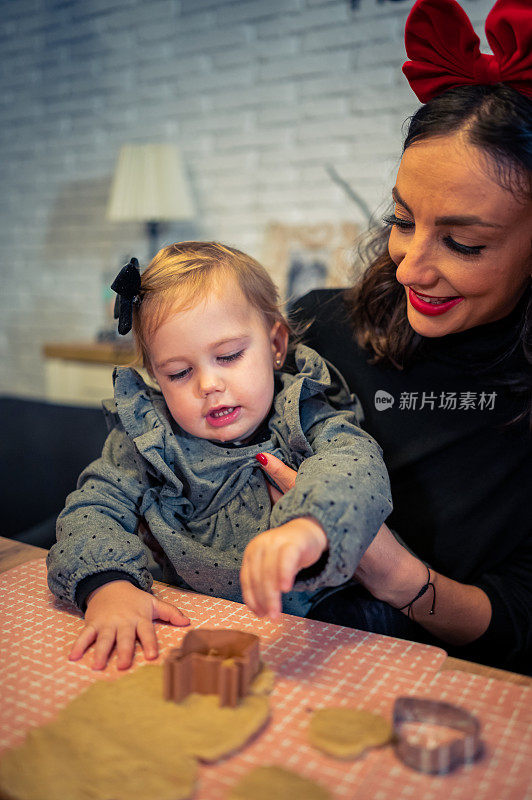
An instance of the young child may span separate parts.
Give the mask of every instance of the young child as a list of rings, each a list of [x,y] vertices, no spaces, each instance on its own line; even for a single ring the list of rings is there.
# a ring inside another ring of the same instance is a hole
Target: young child
[[[48,582],[53,594],[84,609],[86,626],[69,655],[76,660],[95,641],[94,668],[103,668],[116,645],[119,669],[130,665],[137,637],[149,659],[158,655],[153,620],[159,618],[180,626],[189,622],[175,607],[149,594],[152,581],[141,533],[164,564],[164,579],[178,586],[248,604],[257,615],[306,614],[317,595],[350,579],[360,559],[391,510],[389,482],[379,446],[359,426],[360,408],[337,372],[311,349],[299,344],[290,355],[291,369],[282,369],[287,356],[290,327],[279,308],[277,290],[263,267],[242,252],[216,243],[184,242],[163,248],[140,277],[135,259],[123,269],[113,284],[120,301],[119,332],[133,331],[142,363],[161,390],[149,387],[132,368],[117,368],[114,377],[115,400],[103,402],[110,431],[100,458],[85,469],[58,520],[57,539],[48,556]],[[295,486],[272,507],[269,484],[259,465],[265,450],[298,471]],[[244,594],[238,577],[245,552]]]

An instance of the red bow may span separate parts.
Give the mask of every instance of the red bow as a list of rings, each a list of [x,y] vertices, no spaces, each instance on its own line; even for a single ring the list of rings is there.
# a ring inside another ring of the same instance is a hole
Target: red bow
[[[495,55],[480,53],[480,42],[465,12],[455,0],[416,0],[406,22],[405,31],[405,43],[407,55],[411,60],[405,62],[403,70],[413,90],[421,102],[425,102],[453,87],[468,84],[492,84],[501,82],[532,98],[532,0],[498,0],[488,15],[485,27],[487,39]]]

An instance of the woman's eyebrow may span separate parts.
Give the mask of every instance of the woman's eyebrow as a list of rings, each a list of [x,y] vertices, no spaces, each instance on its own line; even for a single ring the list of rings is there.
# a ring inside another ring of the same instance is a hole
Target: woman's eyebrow
[[[463,226],[474,225],[486,227],[499,228],[504,226],[497,223],[486,221],[475,215],[449,215],[449,216],[436,217],[435,224],[438,225],[448,225]]]
[[[407,204],[402,198],[396,186],[394,186],[392,190],[392,197],[396,203],[398,203],[405,208],[408,213],[414,216],[411,210]]]
[[[475,225],[487,227],[498,228],[505,227],[497,223],[486,221],[475,215],[446,215],[435,218],[435,225],[449,225],[464,226]],[[396,187],[392,188],[392,196],[395,201],[405,208],[406,211],[414,217],[413,213],[407,204],[402,198]]]

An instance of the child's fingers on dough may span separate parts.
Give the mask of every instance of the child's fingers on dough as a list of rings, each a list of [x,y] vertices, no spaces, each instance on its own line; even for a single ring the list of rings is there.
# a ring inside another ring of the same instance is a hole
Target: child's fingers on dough
[[[105,668],[110,654],[115,643],[116,635],[116,626],[102,628],[98,633],[98,637],[94,649],[93,669],[98,670]]]
[[[70,652],[69,657],[70,660],[78,660],[96,639],[97,635],[96,629],[91,625],[87,625],[83,630],[74,643]]]
[[[130,667],[133,660],[136,638],[136,626],[133,624],[125,624],[118,627],[116,635],[116,644],[117,668],[121,670]]]

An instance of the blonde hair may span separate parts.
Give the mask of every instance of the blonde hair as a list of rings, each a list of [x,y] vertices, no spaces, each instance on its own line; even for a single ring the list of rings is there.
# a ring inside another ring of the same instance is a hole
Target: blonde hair
[[[154,332],[172,312],[177,313],[192,307],[201,300],[228,275],[234,277],[250,305],[260,312],[270,329],[277,321],[291,333],[292,329],[281,309],[278,290],[265,269],[253,258],[238,250],[216,242],[202,242],[191,241],[177,243],[164,247],[157,253],[141,276],[140,304],[133,308],[133,332],[135,340],[137,361],[150,371],[148,340]]]

